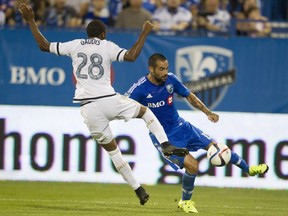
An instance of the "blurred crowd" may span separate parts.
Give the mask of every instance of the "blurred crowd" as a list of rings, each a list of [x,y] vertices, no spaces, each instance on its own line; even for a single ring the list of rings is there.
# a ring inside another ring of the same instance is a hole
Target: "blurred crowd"
[[[268,17],[263,16],[262,12],[263,0],[81,0],[29,0],[35,13],[35,20],[39,26],[58,27],[69,27],[74,28],[85,27],[92,19],[101,19],[109,28],[122,29],[137,30],[141,29],[145,20],[151,20],[155,26],[154,30],[159,33],[176,32],[191,30],[192,31],[202,32],[210,36],[221,33],[227,33],[233,24],[238,35],[256,37],[264,37],[269,36],[271,32],[271,28]],[[27,25],[23,21],[17,9],[17,0],[0,0],[0,25],[15,26]]]

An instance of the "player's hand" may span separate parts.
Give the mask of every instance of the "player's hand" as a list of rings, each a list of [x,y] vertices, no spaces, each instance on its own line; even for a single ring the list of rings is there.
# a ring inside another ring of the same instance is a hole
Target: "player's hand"
[[[23,18],[28,23],[32,21],[33,19],[34,21],[34,13],[30,5],[24,4],[26,3],[21,3],[19,6],[18,10],[21,14]]]
[[[211,113],[207,113],[209,114],[207,115],[209,120],[212,122],[216,123],[216,121],[217,123],[219,119],[219,115],[215,113],[209,112]]]
[[[147,33],[151,32],[154,26],[150,21],[145,21],[143,25],[143,31],[147,32]]]

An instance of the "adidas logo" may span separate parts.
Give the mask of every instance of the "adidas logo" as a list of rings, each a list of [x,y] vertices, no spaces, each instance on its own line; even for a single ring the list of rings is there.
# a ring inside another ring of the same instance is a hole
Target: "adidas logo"
[[[152,98],[154,97],[150,94],[148,94],[146,98]]]

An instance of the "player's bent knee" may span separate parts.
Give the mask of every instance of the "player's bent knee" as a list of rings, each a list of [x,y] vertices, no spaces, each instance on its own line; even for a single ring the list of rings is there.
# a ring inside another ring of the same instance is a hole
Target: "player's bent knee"
[[[96,143],[103,144],[107,144],[111,142],[113,138],[113,136],[111,135],[109,135],[101,133],[93,133],[92,135],[93,139],[94,139],[98,142]]]

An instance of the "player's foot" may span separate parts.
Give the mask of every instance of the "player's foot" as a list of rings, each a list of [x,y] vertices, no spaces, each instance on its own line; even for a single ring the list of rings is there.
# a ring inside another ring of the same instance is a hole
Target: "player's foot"
[[[140,187],[138,187],[135,191],[136,194],[140,201],[140,204],[143,205],[149,200],[149,195],[141,185]]]
[[[249,167],[249,173],[247,173],[251,176],[254,176],[258,174],[264,174],[268,172],[269,168],[270,167],[266,164],[260,164],[258,165],[254,165]]]
[[[186,213],[198,213],[197,209],[195,207],[195,203],[191,200],[183,200],[181,199],[178,204],[178,208],[179,208],[185,212]]]
[[[182,157],[187,156],[185,155],[189,154],[189,150],[185,148],[178,148],[172,145],[168,142],[165,142],[161,144],[162,149],[162,153],[166,156],[176,155]]]

